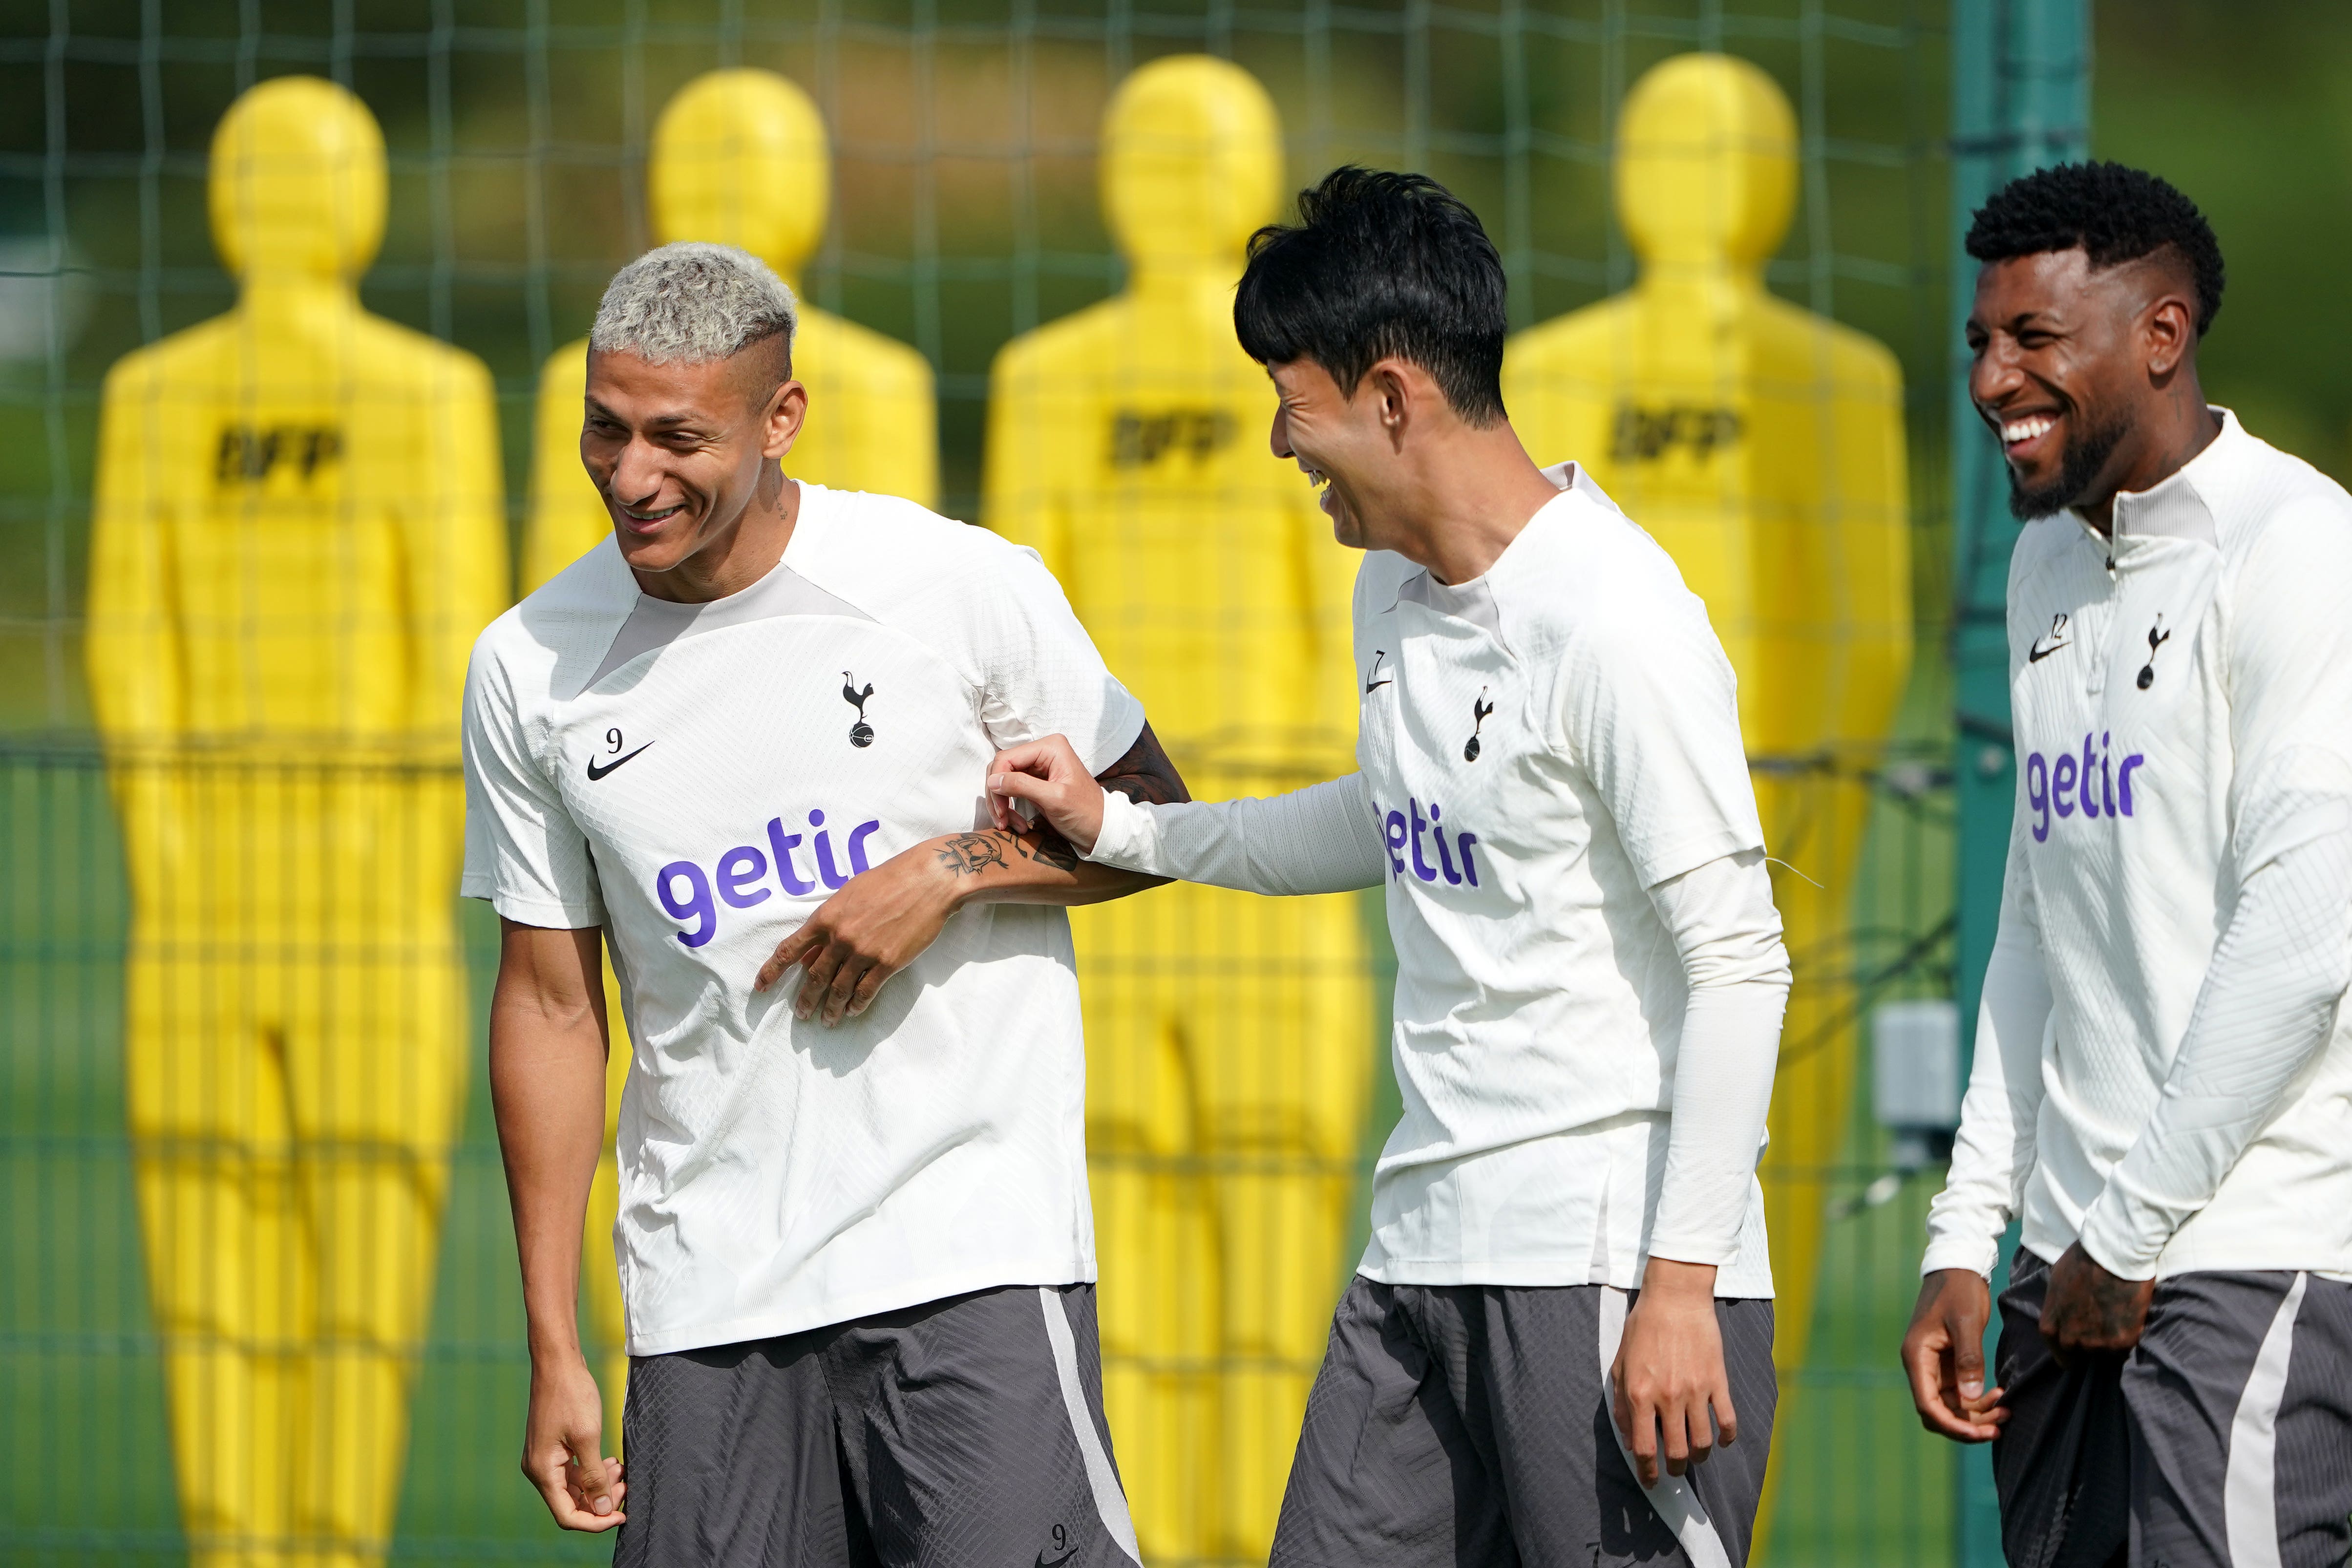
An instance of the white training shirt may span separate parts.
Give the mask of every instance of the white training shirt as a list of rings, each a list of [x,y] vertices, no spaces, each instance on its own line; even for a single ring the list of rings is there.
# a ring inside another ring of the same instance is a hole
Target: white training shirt
[[[1665,553],[1570,464],[1548,471],[1561,488],[1479,580],[1450,588],[1396,554],[1370,554],[1355,587],[1354,638],[1361,685],[1357,774],[1274,800],[1143,806],[1109,795],[1095,860],[1254,890],[1293,894],[1386,883],[1388,921],[1398,960],[1392,1048],[1404,1111],[1378,1163],[1363,1275],[1384,1283],[1637,1286],[1648,1254],[1718,1265],[1718,1295],[1769,1296],[1772,1289],[1756,1165],[1789,975],[1738,730],[1733,674],[1704,613]]]
[[[751,984],[772,948],[846,879],[927,838],[987,826],[984,772],[996,749],[1060,731],[1097,772],[1126,753],[1143,724],[1035,554],[902,500],[801,483],[798,520],[780,564],[758,584],[709,605],[678,605],[644,596],[609,540],[503,616],[478,639],[469,671],[465,727],[468,799],[466,891],[526,925],[605,929],[623,985],[634,1059],[620,1110],[617,1247],[633,1355],[769,1337],[997,1285],[1090,1281],[1095,1270],[1084,1149],[1084,1058],[1067,916],[1059,908],[992,903],[966,908],[863,1015],[829,1028],[793,1017],[793,975],[761,994]]]
[[[2337,1016],[2352,958],[2352,500],[2308,465],[2273,449],[2222,412],[2222,434],[2161,485],[2116,498],[2113,545],[2071,512],[2028,523],[2013,552],[2008,592],[2011,705],[2021,777],[2000,926],[1949,1179],[1931,1209],[1925,1268],[1991,1269],[2005,1225],[2021,1213],[2023,1246],[2053,1261],[2076,1239],[2103,1268],[2135,1279],[2200,1270],[2296,1269],[2352,1278],[2352,1020]]]

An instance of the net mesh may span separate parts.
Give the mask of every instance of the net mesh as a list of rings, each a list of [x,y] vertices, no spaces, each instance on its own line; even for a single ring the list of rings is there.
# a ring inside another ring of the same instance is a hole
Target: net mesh
[[[1890,416],[1909,458],[1894,500],[1907,541],[1916,655],[1891,721],[1752,748],[1777,854],[1834,891],[1792,953],[1813,1000],[1792,1022],[1783,1063],[1851,1061],[1879,1002],[1950,994],[1948,704],[1941,663],[1947,422],[1945,7],[1889,0],[1145,5],[1118,0],[827,0],[778,6],[582,3],[52,4],[0,16],[0,394],[18,434],[0,461],[0,534],[16,568],[0,575],[0,1563],[181,1562],[191,1553],[191,1455],[174,1459],[161,1277],[206,1267],[142,1239],[140,1184],[181,1158],[258,1205],[301,1209],[302,1168],[394,1167],[414,1155],[285,1131],[207,1155],[141,1124],[134,904],[142,809],[166,810],[101,754],[84,667],[99,408],[110,366],[235,303],[206,217],[208,146],[224,110],[257,82],[310,72],[355,91],[383,129],[390,216],[361,293],[366,310],[479,357],[493,376],[506,510],[518,558],[528,551],[541,367],[583,331],[610,271],[656,237],[646,177],[657,116],[683,85],[716,67],[766,67],[804,87],[831,136],[832,216],[800,273],[809,302],[915,348],[936,378],[940,510],[992,523],[1007,504],[987,474],[992,371],[1007,342],[1116,296],[1129,279],[1098,188],[1098,134],[1118,84],[1160,57],[1203,52],[1246,68],[1279,112],[1286,191],[1344,160],[1428,171],[1479,211],[1507,265],[1513,327],[1530,330],[1633,288],[1643,262],[1612,210],[1616,130],[1633,86],[1671,56],[1719,51],[1757,65],[1794,110],[1792,216],[1760,263],[1771,296],[1884,344],[1903,389]],[[1939,1563],[1949,1555],[1950,1460],[1917,1431],[1894,1364],[1928,1191],[1873,1118],[1867,1074],[1783,1072],[1780,1115],[1808,1118],[1810,1154],[1769,1167],[1776,1226],[1815,1232],[1801,1281],[1782,1267],[1784,1389],[1766,1550],[1781,1563]],[[1129,987],[1179,1016],[1239,935],[1285,957],[1225,1026],[1254,1053],[1285,1049],[1283,1019],[1337,1017],[1362,1047],[1298,1098],[1342,1104],[1330,1127],[1264,1146],[1097,1142],[1097,1211],[1176,1183],[1174,1249],[1224,1247],[1234,1291],[1303,1291],[1318,1322],[1360,1243],[1370,1163],[1397,1110],[1382,1046],[1390,959],[1377,903],[1301,920],[1143,901],[1085,958],[1093,992]],[[514,1257],[480,1058],[493,922],[465,908],[447,960],[411,943],[414,974],[468,995],[467,1081],[446,1150],[401,1180],[438,1197],[430,1267],[376,1255],[362,1295],[423,1289],[416,1331],[286,1314],[270,1331],[313,1343],[346,1332],[389,1348],[394,1381],[319,1398],[408,1402],[387,1537],[343,1560],[520,1562],[602,1556],[604,1545],[558,1537],[513,1468],[527,1373]],[[1195,1432],[1186,1461],[1122,1427],[1152,1395],[1289,1407],[1321,1346],[1272,1328],[1124,1342],[1107,1247],[1104,1325],[1115,1430],[1155,1562],[1249,1561],[1285,1458]],[[238,760],[268,779],[239,793],[256,867],[333,860],[305,824],[407,808],[316,805],[335,792],[442,798],[446,761]],[[1706,437],[1761,415],[1598,387],[1563,392],[1600,409],[1589,452],[1703,465]],[[1301,732],[1239,760],[1209,745],[1178,756],[1237,794],[1329,772],[1328,738]],[[334,1498],[292,1471],[247,1484],[326,1500],[253,1547],[259,1562],[339,1549]],[[1148,411],[1108,437],[1114,455],[1223,439]],[[165,1043],[185,1094],[227,1069],[200,1029]],[[210,1261],[283,1301],[299,1264],[249,1255]],[[1873,396],[1822,370],[1775,395],[1822,407]],[[392,917],[370,903],[318,943],[381,946]],[[1674,498],[1637,479],[1628,509],[1644,521]],[[1328,1278],[1266,1285],[1292,1252]],[[1726,635],[1772,635],[1769,600]],[[278,919],[309,896],[277,876]],[[1853,646],[1853,616],[1830,616],[1828,643]],[[1221,1450],[1244,1454],[1251,1477],[1216,1471]],[[261,434],[220,462],[257,463]]]

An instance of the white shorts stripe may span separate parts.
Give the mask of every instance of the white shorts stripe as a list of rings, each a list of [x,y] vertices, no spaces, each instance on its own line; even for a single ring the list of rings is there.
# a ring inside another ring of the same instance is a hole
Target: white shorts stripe
[[[1662,1473],[1657,1487],[1643,1489],[1650,1504],[1677,1539],[1695,1568],[1731,1568],[1727,1550],[1688,1479]],[[1613,1387],[1611,1373],[1622,1340],[1628,1311],[1627,1293],[1613,1287],[1603,1287],[1600,1296],[1598,1347],[1603,1394],[1613,1409]],[[1640,1478],[1633,1455],[1612,1417],[1609,1427],[1630,1472]]]
[[[1097,1512],[1106,1530],[1130,1559],[1140,1564],[1139,1548],[1126,1500],[1087,1405],[1077,1369],[1075,1342],[1060,1291],[1049,1287],[1039,1287],[1038,1292],[1063,1398],[1083,1460]]]
[[[2226,1537],[2232,1568],[2281,1568],[2274,1476],[2276,1424],[2290,1365],[2294,1328],[2309,1277],[2297,1273],[2270,1324],[2235,1410],[2230,1433],[2223,1496]]]

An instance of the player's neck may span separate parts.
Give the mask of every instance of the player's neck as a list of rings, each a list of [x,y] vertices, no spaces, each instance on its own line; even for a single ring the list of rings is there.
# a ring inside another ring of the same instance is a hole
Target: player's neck
[[[753,498],[724,533],[665,572],[632,571],[641,591],[650,597],[680,604],[707,604],[741,592],[767,575],[782,560],[796,526],[801,488],[772,466]]]
[[[1507,420],[1488,428],[1459,426],[1417,451],[1401,479],[1392,503],[1397,538],[1389,547],[1429,570],[1440,583],[1457,585],[1484,576],[1538,510],[1560,492],[1530,459]]]
[[[2204,451],[2221,432],[2221,420],[2210,411],[2192,368],[2181,374],[2154,408],[2138,422],[2134,437],[2125,452],[2123,468],[2104,499],[2082,508],[2083,515],[2100,534],[2112,538],[2114,506],[2117,495],[2145,493],[2170,478]]]

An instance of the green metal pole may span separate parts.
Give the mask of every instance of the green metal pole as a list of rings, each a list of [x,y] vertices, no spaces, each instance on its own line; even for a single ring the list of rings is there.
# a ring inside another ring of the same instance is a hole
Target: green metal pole
[[[2035,168],[2088,156],[2091,42],[2090,0],[1952,0],[1952,417],[1953,531],[1956,552],[1953,649],[1958,735],[1956,782],[1958,829],[1957,975],[1964,1038],[1971,1044],[1984,971],[1993,943],[2015,784],[2008,697],[2004,581],[2017,528],[2007,511],[2005,475],[1997,447],[1966,395],[1968,359],[1959,331],[1970,307],[1976,265],[1961,248],[1972,213],[1999,186]],[[2003,1560],[1988,1447],[1973,1447],[1958,1455],[1957,1568],[2000,1568]],[[1994,1288],[2005,1284],[2005,1260]]]

